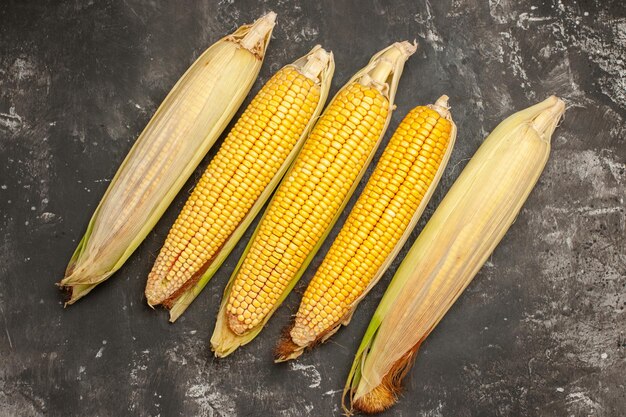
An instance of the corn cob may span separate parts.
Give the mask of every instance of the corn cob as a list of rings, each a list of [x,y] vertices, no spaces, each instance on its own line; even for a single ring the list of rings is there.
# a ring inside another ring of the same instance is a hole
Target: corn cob
[[[378,281],[405,242],[421,215],[439,181],[441,174],[447,163],[456,137],[456,128],[451,118],[447,103],[448,96],[443,96],[433,105],[416,107],[406,116],[392,137],[367,184],[341,230],[305,292],[293,325],[284,335],[276,350],[276,361],[292,359],[300,355],[305,347],[326,339],[339,329],[340,324],[347,325],[358,303]]]
[[[59,285],[70,292],[67,304],[72,304],[119,269],[151,230],[200,161],[222,132],[247,94],[258,74],[275,21],[275,13],[269,13],[250,25],[244,25],[228,36],[217,42],[202,54],[175,85],[137,140],[117,172],[89,223],[87,230],[70,261],[65,274]]]
[[[325,102],[334,70],[333,56],[317,45],[310,53],[277,72],[255,97],[232,129],[195,188],[170,232],[148,278],[145,297],[151,306],[161,304],[172,307],[170,315],[172,321],[179,317],[216,271],[265,202],[296,155]]]
[[[551,136],[564,111],[564,103],[554,96],[536,105],[510,116],[490,134],[463,171],[433,215],[401,264],[372,319],[356,355],[344,392],[350,404],[350,409],[344,405],[348,414],[354,409],[370,413],[382,411],[395,403],[402,378],[407,371],[420,345],[442,318],[479,270],[509,228],[538,179],[548,159]]]
[[[211,343],[217,356],[226,356],[237,348],[253,339],[299,278],[328,233],[352,193],[370,160],[388,124],[398,81],[405,61],[414,51],[416,47],[407,42],[395,44],[375,55],[367,66],[359,72],[339,91],[314,127],[301,152],[278,188],[229,282],[225,291]]]

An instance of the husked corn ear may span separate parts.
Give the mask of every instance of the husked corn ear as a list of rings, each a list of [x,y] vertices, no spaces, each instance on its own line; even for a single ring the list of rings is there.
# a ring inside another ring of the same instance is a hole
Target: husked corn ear
[[[276,350],[277,361],[291,359],[300,355],[303,349],[317,341],[326,339],[336,331],[342,323],[347,323],[361,298],[373,287],[393,260],[417,222],[435,187],[448,160],[456,134],[456,129],[448,111],[447,96],[442,96],[435,105],[417,107],[408,113],[390,140],[373,173],[337,237],[304,294],[292,328],[281,341]]]
[[[477,273],[509,228],[538,179],[548,159],[551,136],[564,111],[564,102],[553,96],[538,104],[510,116],[491,133],[467,165],[441,203],[408,253],[391,282],[372,319],[357,353],[344,390],[344,397],[349,403],[345,410],[349,415],[353,408],[368,413],[381,412],[395,403],[402,379],[410,367],[420,345],[435,327]]]
[[[270,12],[252,25],[243,26],[233,33],[217,42],[202,54],[175,85],[137,140],[111,182],[69,264],[65,276],[58,285],[70,292],[68,304],[72,304],[120,268],[153,227],[198,164],[226,126],[247,94],[257,76],[270,38],[276,15]]]
[[[249,252],[241,266],[229,297],[228,308],[229,328],[239,335],[260,324],[272,308],[306,258],[318,242],[342,203],[381,134],[389,110],[387,101],[377,89],[354,83],[340,93],[318,123],[304,147],[302,157],[298,158],[288,177],[278,190],[261,225]],[[354,124],[354,129],[349,128],[348,123]],[[333,136],[333,140],[327,138],[329,134]],[[329,133],[336,128],[336,133]]]
[[[327,95],[334,66],[332,55],[318,46],[304,57],[278,71],[265,85],[255,97],[232,129],[191,194],[178,218],[172,227],[149,276],[145,293],[149,305],[164,304],[169,305],[184,292],[196,284],[219,252],[224,250],[225,243],[230,240],[229,252],[246,228],[240,228],[245,218],[254,216],[264,201],[259,201],[261,195],[268,196],[295,155],[316,116],[320,113]],[[239,236],[232,235],[239,229]],[[205,285],[208,278],[200,284]]]
[[[254,337],[296,282],[334,223],[339,213],[349,198],[372,156],[388,124],[395,91],[404,62],[414,51],[414,46],[406,42],[393,45],[374,57],[369,65],[340,90],[316,124],[298,156],[273,197],[226,290],[211,343],[218,356],[225,356]]]

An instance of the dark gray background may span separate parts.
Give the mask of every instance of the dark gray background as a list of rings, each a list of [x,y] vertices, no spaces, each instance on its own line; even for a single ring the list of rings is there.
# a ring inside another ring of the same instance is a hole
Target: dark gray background
[[[512,228],[472,284],[423,346],[400,402],[385,416],[624,416],[626,407],[626,276],[625,226],[626,12],[623,1],[456,0],[438,1],[313,1],[309,2],[88,0],[82,1],[1,1],[0,10],[0,416],[327,416],[339,414],[340,395],[355,351],[369,319],[399,260],[357,311],[353,323],[325,345],[289,364],[272,365],[271,351],[283,327],[295,311],[300,295],[329,244],[320,252],[300,284],[257,339],[225,360],[214,360],[207,346],[222,290],[250,232],[187,313],[176,325],[168,325],[165,311],[150,311],[142,294],[146,276],[172,222],[208,160],[204,161],[153,232],[114,278],[65,311],[54,283],[58,281],[93,211],[125,154],[175,81],[206,47],[238,26],[274,9],[279,21],[253,93],[275,71],[319,43],[335,53],[337,67],[331,94],[375,53],[393,41],[418,38],[421,47],[406,65],[390,131],[409,109],[448,93],[459,132],[456,149],[434,198],[409,242],[413,241],[444,194],[489,131],[511,113],[555,93],[567,100],[568,110],[553,139],[553,150],[547,168]]]

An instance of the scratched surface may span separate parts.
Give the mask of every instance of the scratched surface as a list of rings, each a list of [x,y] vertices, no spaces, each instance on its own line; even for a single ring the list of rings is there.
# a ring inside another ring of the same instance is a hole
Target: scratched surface
[[[165,312],[149,310],[142,295],[145,278],[173,220],[207,160],[199,168],[152,233],[116,276],[66,311],[54,283],[58,281],[92,213],[124,155],[172,85],[200,52],[220,37],[271,9],[279,13],[278,24],[254,92],[273,72],[319,43],[336,53],[335,91],[376,52],[395,40],[418,38],[421,47],[405,68],[391,129],[412,106],[432,102],[442,93],[448,93],[460,134],[447,171],[410,243],[487,133],[509,114],[555,92],[567,101],[568,111],[553,140],[553,152],[544,173],[517,220],[481,272],[423,346],[399,404],[385,416],[623,416],[626,409],[626,252],[625,248],[626,148],[626,8],[621,0],[570,1],[538,0],[352,1],[307,2],[90,0],[57,2],[3,0],[0,11],[0,416],[338,416],[341,391],[358,342],[397,262],[358,310],[351,325],[323,346],[288,364],[272,365],[271,351],[281,330],[297,307],[298,297],[328,246],[328,241],[297,288],[254,342],[220,362],[212,357],[207,346],[221,292],[246,242],[242,241],[200,297],[176,325],[168,325]]]

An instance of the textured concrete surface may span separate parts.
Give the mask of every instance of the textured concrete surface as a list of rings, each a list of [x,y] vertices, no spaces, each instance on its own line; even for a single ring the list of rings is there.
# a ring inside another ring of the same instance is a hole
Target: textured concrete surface
[[[323,346],[292,363],[273,366],[270,353],[281,330],[297,307],[298,297],[323,255],[323,249],[293,294],[255,341],[226,360],[213,360],[207,345],[223,287],[243,248],[243,240],[195,304],[176,325],[168,325],[165,312],[147,308],[142,288],[154,257],[203,164],[147,240],[115,276],[75,306],[64,310],[54,282],[58,281],[92,213],[124,155],[172,85],[199,53],[222,35],[272,9],[279,13],[279,22],[255,91],[274,71],[319,43],[334,51],[337,63],[333,92],[375,52],[395,40],[418,38],[420,49],[406,66],[391,127],[413,106],[434,101],[442,92],[449,95],[460,132],[450,165],[415,235],[488,132],[507,115],[555,92],[568,102],[568,111],[553,140],[553,152],[543,175],[517,220],[482,271],[423,346],[399,404],[386,416],[624,416],[626,408],[626,252],[625,248],[626,148],[626,8],[621,0],[569,1],[564,0],[326,1],[307,2],[91,0],[57,2],[3,0],[0,5],[0,416],[338,416],[341,392],[354,353],[373,310],[393,272],[393,268],[358,310],[352,324]]]

